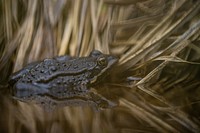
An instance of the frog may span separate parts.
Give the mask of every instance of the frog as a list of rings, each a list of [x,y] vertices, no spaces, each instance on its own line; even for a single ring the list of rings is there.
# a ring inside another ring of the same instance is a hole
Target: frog
[[[93,50],[88,56],[82,57],[74,57],[66,55],[45,59],[41,61],[29,64],[22,69],[16,72],[11,75],[8,82],[11,89],[12,94],[13,98],[22,102],[32,102],[44,106],[45,109],[48,104],[48,108],[54,108],[58,106],[78,106],[87,104],[91,105],[97,109],[111,108],[117,105],[106,98],[97,93],[93,88],[105,78],[116,64],[118,62],[118,58],[112,55],[104,54],[97,50]]]

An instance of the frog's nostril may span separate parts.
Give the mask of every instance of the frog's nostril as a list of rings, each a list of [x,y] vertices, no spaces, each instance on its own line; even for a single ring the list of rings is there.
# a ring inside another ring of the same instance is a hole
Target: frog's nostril
[[[114,56],[109,56],[108,59],[110,63],[111,64],[115,64],[118,60],[118,58]]]

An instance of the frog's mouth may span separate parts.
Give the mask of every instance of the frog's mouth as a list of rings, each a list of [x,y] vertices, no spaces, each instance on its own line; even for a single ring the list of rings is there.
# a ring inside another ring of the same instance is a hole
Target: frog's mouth
[[[97,84],[98,83],[102,80],[107,76],[109,75],[110,71],[113,67],[118,61],[118,58],[114,56],[110,56],[106,57],[108,58],[108,63],[106,67],[97,75],[99,76],[96,76],[92,79],[90,83],[93,85]]]
[[[108,59],[108,64],[106,68],[102,70],[102,74],[103,73],[108,70],[112,68],[118,61],[118,58],[114,56],[109,56]]]

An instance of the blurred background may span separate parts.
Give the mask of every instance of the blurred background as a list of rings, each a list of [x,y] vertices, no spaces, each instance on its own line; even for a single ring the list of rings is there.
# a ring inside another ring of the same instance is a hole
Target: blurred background
[[[127,133],[151,133],[178,132],[185,133],[200,132],[200,22],[200,1],[196,0],[83,0],[17,0],[0,0],[0,72],[1,76],[0,81],[0,132],[17,133],[26,133],[45,132],[52,133],[57,132],[94,133],[108,133],[112,132]],[[118,106],[114,108],[98,111],[94,111],[90,106],[66,107],[59,108],[51,112],[46,112],[37,105],[25,103],[13,100],[6,85],[10,74],[19,70],[29,63],[60,55],[81,56],[86,56],[94,49],[99,50],[107,54],[111,54],[119,57],[119,61],[113,70],[110,76],[111,80],[94,88],[100,94],[118,104]]]

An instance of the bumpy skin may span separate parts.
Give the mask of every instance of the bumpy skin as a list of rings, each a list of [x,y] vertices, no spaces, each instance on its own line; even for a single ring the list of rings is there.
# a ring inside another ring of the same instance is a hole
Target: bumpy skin
[[[12,88],[13,92],[13,96],[19,100],[24,101],[28,101],[35,99],[39,97],[45,96],[55,101],[55,99],[59,101],[63,100],[67,101],[68,100],[77,100],[77,99],[86,101],[90,100],[97,104],[101,101],[107,101],[99,95],[92,93],[89,88],[105,75],[113,65],[117,62],[117,58],[113,56],[109,55],[103,54],[99,51],[95,50],[90,53],[89,57],[77,57],[63,56],[57,57],[50,59],[46,59],[43,61],[31,64],[26,67],[18,72],[14,73],[10,78],[9,83]]]

